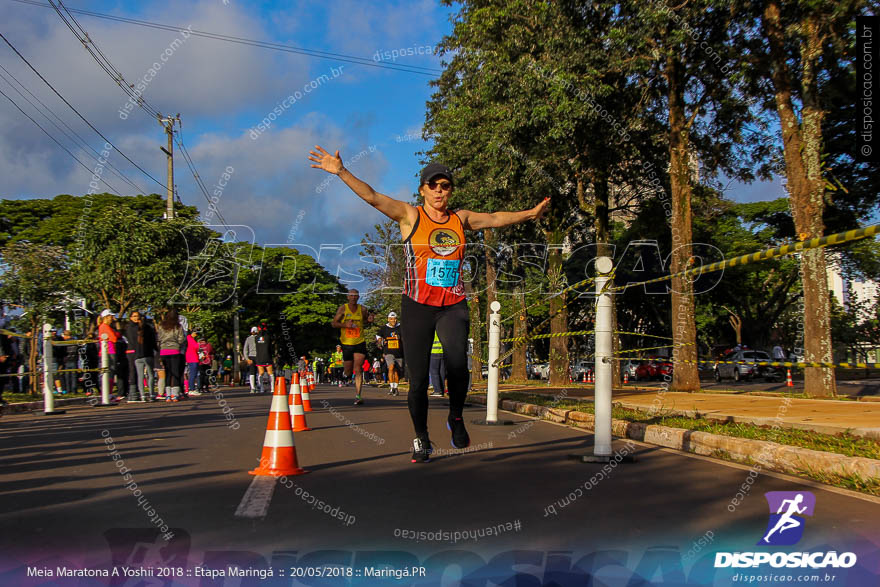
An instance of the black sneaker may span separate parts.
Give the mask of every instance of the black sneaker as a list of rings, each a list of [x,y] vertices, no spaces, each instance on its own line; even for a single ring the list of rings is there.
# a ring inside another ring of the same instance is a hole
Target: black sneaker
[[[432,452],[431,444],[426,434],[424,437],[416,437],[413,441],[413,452],[411,460],[412,463],[425,463],[430,461],[430,455]]]
[[[430,394],[431,397],[443,397],[443,393],[436,391],[435,391]]]
[[[363,400],[361,396],[359,395],[355,398],[354,405],[361,405],[363,404]]]
[[[469,436],[465,428],[462,417],[454,418],[450,415],[447,422],[447,428],[451,431],[451,443],[454,448],[463,449],[469,446],[470,442]]]

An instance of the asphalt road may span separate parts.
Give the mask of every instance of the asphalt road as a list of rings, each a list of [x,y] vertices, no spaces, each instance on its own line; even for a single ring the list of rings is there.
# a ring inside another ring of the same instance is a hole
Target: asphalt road
[[[412,435],[405,400],[368,386],[365,406],[352,406],[352,388],[318,387],[307,422],[314,430],[295,434],[299,464],[311,472],[277,483],[258,482],[257,490],[272,492],[265,518],[240,518],[234,514],[255,478],[246,472],[258,465],[271,398],[223,389],[233,420],[225,418],[217,397],[205,396],[176,404],[135,404],[104,408],[75,407],[62,416],[10,415],[0,421],[0,585],[202,585],[395,584],[471,584],[490,585],[517,578],[509,585],[582,584],[588,572],[607,585],[652,584],[730,585],[736,569],[713,569],[715,551],[767,550],[756,545],[769,523],[765,491],[813,492],[817,506],[796,549],[852,551],[860,558],[855,567],[828,571],[838,575],[837,585],[877,585],[880,578],[880,501],[778,474],[751,473],[744,467],[616,439],[614,451],[636,454],[638,462],[620,464],[598,477],[603,465],[576,463],[569,454],[591,454],[591,434],[502,412],[516,424],[488,428],[469,423],[484,414],[476,405],[466,410],[473,452],[453,451],[445,425],[445,400],[431,397],[430,431],[437,453],[431,464],[412,464],[409,457]],[[65,566],[94,569],[126,564],[179,569],[180,577],[65,579],[27,578],[27,569]],[[199,577],[204,568],[226,569],[229,563],[252,569],[278,568],[273,580]],[[382,565],[426,567],[425,579],[366,578]],[[291,575],[329,566],[352,577],[291,579]],[[143,507],[145,499],[175,535],[166,543]],[[124,467],[142,493],[136,498],[119,471]]]

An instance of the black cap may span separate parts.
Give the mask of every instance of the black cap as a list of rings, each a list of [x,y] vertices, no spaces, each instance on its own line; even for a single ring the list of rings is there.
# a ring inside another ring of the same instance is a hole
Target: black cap
[[[420,181],[420,185],[424,185],[424,184],[438,176],[442,176],[448,179],[452,183],[454,183],[451,170],[446,166],[439,163],[433,162],[425,166],[421,172]]]

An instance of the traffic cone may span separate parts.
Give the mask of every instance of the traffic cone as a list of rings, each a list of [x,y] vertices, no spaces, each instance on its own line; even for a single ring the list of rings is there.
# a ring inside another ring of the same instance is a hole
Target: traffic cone
[[[302,401],[304,412],[309,412],[313,411],[311,406],[310,399],[310,387],[308,383],[308,378],[309,374],[307,371],[303,376],[303,385],[301,385],[301,389]]]
[[[790,368],[787,368],[786,386],[789,387],[794,387],[791,375],[791,371]]]
[[[315,378],[314,373],[310,371],[308,375],[309,391],[311,392],[315,390]]]
[[[588,383],[594,383],[594,380],[592,372],[591,371],[588,375],[587,379]]]
[[[289,406],[293,430],[294,432],[307,431],[311,430],[307,425],[302,399],[301,388],[299,381],[299,375],[294,372],[289,397]]]
[[[587,383],[588,382],[588,378],[586,370],[583,374],[582,381],[583,383]]]
[[[629,380],[628,377],[628,373],[625,372],[624,375],[623,382],[624,384],[628,384]]]
[[[293,433],[291,429],[291,420],[288,405],[286,383],[282,378],[278,378],[273,395],[259,467],[248,472],[252,475],[277,477],[297,475],[309,472],[298,467]]]

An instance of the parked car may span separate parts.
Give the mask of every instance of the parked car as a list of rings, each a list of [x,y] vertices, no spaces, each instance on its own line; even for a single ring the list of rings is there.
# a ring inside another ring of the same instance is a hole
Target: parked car
[[[571,375],[574,381],[582,381],[585,374],[594,374],[594,361],[581,360],[571,365],[570,368]]]
[[[626,374],[630,380],[636,380],[636,372],[639,362],[635,360],[630,360],[626,362],[621,364],[621,379]]]
[[[728,352],[721,360],[715,363],[714,370],[714,377],[716,381],[720,381],[724,378],[732,378],[737,381],[759,378],[763,378],[768,381],[780,381],[784,379],[785,373],[781,367],[758,365],[753,363],[766,361],[771,363],[772,359],[767,352],[748,349]]]
[[[650,358],[642,361],[636,366],[634,380],[640,380],[659,379],[672,375],[673,369],[673,365],[668,359],[662,358]]]
[[[533,363],[530,367],[529,377],[535,379],[549,379],[549,372],[550,366],[548,361],[543,363]]]

